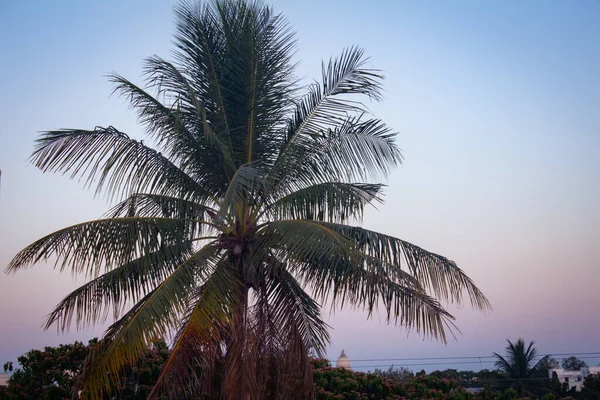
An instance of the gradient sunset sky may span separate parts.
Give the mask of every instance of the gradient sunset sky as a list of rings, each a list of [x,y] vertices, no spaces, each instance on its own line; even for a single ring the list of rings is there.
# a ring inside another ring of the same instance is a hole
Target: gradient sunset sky
[[[488,296],[495,310],[484,315],[468,308],[454,310],[461,333],[446,345],[388,326],[377,315],[369,322],[361,311],[345,310],[327,318],[333,329],[329,357],[335,359],[343,347],[350,359],[482,356],[503,351],[506,339],[535,340],[541,353],[600,352],[600,102],[600,2],[596,0],[560,1],[270,1],[298,30],[298,74],[309,82],[320,77],[320,61],[358,44],[371,56],[371,64],[385,73],[385,101],[368,107],[397,131],[406,162],[389,177],[385,205],[366,213],[363,226],[402,238],[455,260]],[[139,139],[142,130],[122,99],[110,95],[112,87],[104,76],[112,70],[140,84],[142,59],[154,54],[169,58],[173,29],[172,1],[152,0],[85,2],[73,0],[41,2],[12,0],[0,2],[0,168],[2,172],[0,195],[0,266],[5,267],[18,251],[41,236],[71,224],[100,217],[110,205],[65,176],[45,175],[27,163],[39,131],[61,128],[86,128],[111,125]],[[12,275],[0,274],[0,362],[11,360],[30,349],[100,336],[103,327],[62,335],[40,328],[45,316],[78,283],[68,274],[61,275],[46,264]],[[456,365],[459,369],[479,369],[478,364]],[[588,364],[597,365],[600,359],[588,358]],[[442,369],[452,365],[437,365],[426,369]]]

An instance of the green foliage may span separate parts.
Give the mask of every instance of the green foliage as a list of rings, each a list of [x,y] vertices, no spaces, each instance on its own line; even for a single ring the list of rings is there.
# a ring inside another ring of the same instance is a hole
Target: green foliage
[[[590,400],[600,400],[600,376],[592,375],[586,379],[582,393],[572,393],[572,397],[563,397],[549,392],[539,396],[530,395],[526,397],[520,396],[514,388],[492,390],[488,384],[479,394],[470,394],[464,390],[465,378],[490,376],[493,371],[484,370],[480,372],[448,370],[415,376],[408,370],[391,368],[385,371],[380,370],[374,373],[364,373],[338,368],[332,368],[328,361],[323,359],[313,359],[311,363],[316,395],[319,400],[345,399],[352,400],[379,399],[409,400],[426,399],[449,400],[500,400],[523,399],[563,400],[567,399]],[[0,388],[0,400],[29,399],[69,399],[75,386],[75,381],[84,363],[91,346],[96,345],[94,340],[87,346],[77,342],[72,345],[64,345],[31,351],[19,358],[20,368],[16,369],[10,380],[8,388]],[[126,374],[121,381],[117,398],[124,400],[137,400],[146,399],[157,380],[165,361],[169,355],[169,351],[164,342],[156,342],[136,365],[128,367]]]
[[[562,367],[567,370],[575,371],[579,371],[582,367],[587,367],[587,365],[584,361],[577,358],[577,357],[572,356],[562,360]]]
[[[42,350],[32,350],[18,358],[19,368],[15,369],[9,380],[9,385],[0,392],[0,400],[27,399],[35,400],[50,399],[70,399],[78,379],[82,372],[86,358],[97,341],[92,339],[87,346],[80,342],[56,347],[46,347]],[[128,366],[118,388],[119,398],[125,400],[139,400],[146,399],[160,372],[168,355],[168,350],[165,343],[160,341],[153,344],[145,353],[144,357],[134,364]]]
[[[442,371],[438,370],[431,372],[430,375],[435,376],[441,378],[456,380],[461,380],[463,379],[460,373],[455,369],[448,369]]]
[[[592,374],[585,378],[584,385],[582,390],[582,394],[586,399],[593,400],[600,400],[600,374]]]
[[[386,370],[376,369],[372,372],[374,374],[390,380],[398,382],[402,382],[415,377],[415,374],[410,370],[404,367],[396,368],[392,365]]]
[[[314,365],[314,378],[316,387],[317,399],[322,400],[345,399],[351,400],[366,399],[422,399],[426,398],[459,400],[469,398],[468,394],[461,390],[457,381],[439,378],[435,376],[427,375],[411,378],[403,375],[403,381],[384,376],[386,372],[370,373],[355,372],[341,368],[333,368],[324,360],[315,360]]]
[[[529,387],[539,387],[547,384],[548,377],[541,378],[537,383],[532,383],[541,366],[545,365],[550,357],[550,355],[546,355],[534,364],[537,356],[537,350],[534,346],[535,342],[531,341],[526,347],[524,340],[520,338],[514,343],[507,340],[508,344],[506,348],[506,357],[502,356],[497,353],[493,353],[496,358],[496,368],[500,370],[511,383],[511,388],[516,389],[519,395],[523,396]]]
[[[79,375],[89,347],[80,342],[75,342],[74,344],[62,345],[58,347],[46,347],[42,350],[32,350],[18,358],[19,367],[10,377],[8,389],[9,398],[26,398],[35,399],[70,398],[71,390]]]

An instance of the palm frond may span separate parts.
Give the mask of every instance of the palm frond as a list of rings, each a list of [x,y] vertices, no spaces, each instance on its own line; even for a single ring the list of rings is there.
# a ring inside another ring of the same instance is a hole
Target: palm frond
[[[295,156],[280,160],[282,174],[276,178],[271,179],[277,182],[274,192],[299,190],[318,182],[337,181],[352,182],[369,180],[387,176],[392,167],[400,163],[402,159],[401,154],[395,143],[395,134],[379,120],[362,120],[362,116],[349,116],[336,128],[322,131],[320,134],[312,136],[297,144]]]
[[[128,195],[135,192],[144,192],[191,198],[203,203],[210,200],[216,202],[215,197],[160,153],[131,138],[112,127],[97,127],[93,130],[61,130],[48,132],[36,140],[36,147],[31,157],[33,164],[44,172],[55,172],[70,173],[71,179],[79,175],[85,179],[86,186],[90,186],[97,181],[96,194],[103,192],[111,199]]]
[[[431,291],[436,298],[462,304],[465,291],[473,306],[481,310],[486,310],[491,308],[489,301],[466,274],[452,261],[442,256],[427,251],[406,241],[358,227],[324,222],[318,222],[322,225],[354,241],[354,245],[364,254],[371,256],[400,268],[404,266],[426,288]]]
[[[202,142],[196,137],[195,132],[188,129],[189,118],[181,108],[180,102],[176,100],[182,95],[175,97],[176,101],[170,106],[165,105],[150,94],[130,81],[113,72],[109,77],[110,82],[114,84],[114,91],[128,100],[131,108],[136,110],[140,121],[146,128],[146,130],[172,161],[178,161],[191,169],[201,162],[199,150],[204,147]]]
[[[214,154],[207,153],[213,160],[217,161],[219,168],[227,178],[230,178],[236,168],[230,146],[227,142],[214,131],[209,119],[207,110],[199,98],[199,93],[197,93],[190,82],[173,64],[159,57],[155,56],[147,59],[145,66],[148,84],[156,88],[159,92],[176,99],[178,106],[185,110],[185,114],[193,118],[188,119],[193,125],[194,131],[200,133],[200,137],[203,138],[202,144],[213,152]],[[215,165],[211,165],[213,172],[214,172]]]
[[[277,254],[280,260],[285,263],[298,259],[309,261],[314,258],[322,262],[334,263],[339,259],[348,259],[355,258],[358,262],[360,255],[354,248],[352,240],[313,220],[278,220],[266,223],[261,227],[259,233],[261,239],[256,246],[265,249],[276,249],[282,254]]]
[[[322,64],[322,81],[321,85],[316,84],[310,87],[308,93],[301,101],[288,128],[287,139],[287,144],[292,143],[302,134],[317,134],[321,131],[335,125],[345,118],[348,112],[357,111],[361,113],[365,111],[361,104],[348,99],[347,95],[365,95],[372,99],[381,100],[381,82],[383,77],[378,70],[371,69],[366,67],[368,59],[364,58],[364,51],[356,46],[344,49],[340,57],[330,59],[328,65]]]
[[[154,194],[142,193],[135,193],[113,207],[106,214],[107,218],[129,217],[133,216],[144,217],[157,217],[196,220],[208,220],[218,212],[207,205],[200,204],[193,201],[175,197]]]
[[[512,363],[508,361],[502,356],[497,353],[494,353],[494,355],[497,359],[495,366],[497,369],[501,371],[507,375],[511,377],[515,377],[518,375],[517,374],[513,367]]]
[[[84,274],[90,277],[97,277],[102,268],[109,270],[126,263],[140,255],[153,253],[167,246],[178,246],[181,252],[187,251],[189,246],[186,242],[205,229],[206,223],[192,220],[168,218],[129,217],[102,219],[83,223],[62,229],[40,239],[25,248],[15,256],[6,269],[10,273],[56,256],[55,267],[62,271],[69,267],[73,274]]]
[[[279,367],[281,371],[291,377],[295,376],[303,382],[301,394],[290,382],[282,384],[277,392],[281,398],[298,398],[300,394],[304,398],[311,398],[314,385],[310,360],[308,354],[313,351],[317,356],[323,357],[326,345],[329,343],[330,337],[328,333],[329,326],[324,322],[321,316],[321,307],[302,288],[298,281],[286,270],[284,265],[280,265],[279,271],[274,268],[267,278],[266,289],[267,302],[270,313],[268,323],[274,325],[275,329],[260,329],[255,332],[262,339],[266,332],[276,333],[277,339],[272,338],[271,346],[277,346],[277,351],[265,346],[262,351],[279,354]]]
[[[231,322],[231,310],[235,308],[237,299],[232,295],[239,289],[240,283],[231,264],[226,260],[221,260],[216,266],[214,271],[193,297],[188,302],[192,305],[183,320],[177,334],[169,356],[153,389],[147,399],[157,398],[162,393],[167,393],[172,396],[182,396],[188,388],[193,387],[197,390],[201,390],[203,395],[210,395],[215,389],[213,380],[219,365],[223,363],[223,357],[221,349],[222,342],[226,339],[226,333]]]
[[[279,179],[289,171],[291,165],[296,164],[303,157],[306,146],[303,142],[309,141],[313,137],[340,126],[347,119],[349,114],[361,114],[366,111],[361,103],[351,100],[352,95],[365,95],[376,100],[380,100],[381,83],[382,77],[377,70],[366,68],[367,59],[365,59],[363,50],[359,48],[349,48],[344,50],[339,58],[331,59],[326,67],[323,63],[322,70],[322,85],[315,84],[308,87],[308,92],[299,102],[286,130],[282,143],[282,147],[274,164],[273,174]]]
[[[265,175],[263,171],[252,164],[244,164],[238,168],[231,180],[226,191],[221,200],[219,212],[220,216],[225,217],[229,215],[236,215],[241,218],[239,214],[240,210],[236,207],[240,204],[246,204],[253,206],[260,202],[263,198],[264,194],[264,183]]]
[[[214,270],[215,265],[221,257],[218,247],[213,245],[207,245],[177,267],[164,281],[141,300],[119,320],[110,326],[105,333],[102,340],[98,342],[86,359],[82,377],[80,390],[88,394],[93,399],[101,399],[103,391],[110,391],[118,381],[121,370],[126,366],[138,360],[154,340],[164,337],[177,328],[179,319],[185,311],[185,305],[199,283],[206,279]]]
[[[320,305],[311,298],[302,288],[296,279],[286,270],[285,265],[278,263],[280,268],[274,270],[268,275],[266,291],[270,308],[273,310],[273,323],[285,334],[297,334],[301,341],[305,352],[311,350],[319,357],[324,357],[325,348],[330,338],[328,331],[328,326],[321,317]]]
[[[263,7],[257,12],[251,12],[252,18],[248,18],[249,25],[246,33],[242,31],[242,35],[249,39],[248,46],[250,52],[242,47],[242,54],[232,54],[231,57],[244,57],[244,53],[251,55],[245,59],[248,64],[248,93],[249,101],[247,114],[249,114],[246,144],[247,164],[256,160],[264,160],[277,154],[279,136],[277,132],[282,126],[283,117],[291,110],[291,96],[294,90],[293,67],[290,61],[292,55],[295,50],[295,36],[286,20],[280,15],[274,15],[270,7]],[[234,43],[240,43],[240,38],[235,39],[234,28],[226,33],[229,40],[228,49],[239,49]],[[222,11],[227,5],[219,7]],[[222,18],[223,22],[227,20]]]
[[[274,127],[280,126],[291,102],[290,98],[294,85],[290,60],[295,47],[293,34],[284,18],[273,13],[270,7],[260,4],[247,5],[237,2],[220,2],[216,4],[197,5],[191,2],[183,2],[175,8],[178,20],[176,39],[178,50],[176,56],[179,64],[201,99],[205,102],[208,117],[218,135],[229,143],[237,166],[270,156],[276,148],[274,138]]]
[[[111,308],[114,320],[118,319],[120,315],[131,302],[137,302],[150,292],[172,273],[176,267],[185,261],[191,254],[191,249],[189,245],[184,244],[162,248],[155,252],[141,256],[101,275],[76,289],[62,300],[49,315],[45,323],[45,329],[49,329],[51,325],[56,324],[58,329],[64,331],[70,327],[74,316],[76,328],[81,329],[94,324],[105,321]],[[182,251],[182,247],[187,247],[186,251]]]
[[[277,200],[266,207],[266,211],[275,219],[303,219],[333,222],[344,222],[351,218],[361,220],[365,206],[374,202],[383,203],[380,195],[384,185],[378,184],[331,182],[325,182],[295,191]]]
[[[347,303],[354,307],[366,309],[370,317],[381,301],[385,308],[387,321],[445,341],[447,330],[451,333],[455,327],[452,322],[453,318],[439,303],[436,299],[427,294],[417,279],[392,264],[381,259],[361,252],[351,239],[326,226],[327,224],[310,221],[291,220],[270,222],[262,233],[264,237],[264,242],[258,242],[257,246],[269,247],[282,262],[288,265],[287,269],[304,283],[310,287],[313,294],[323,302],[329,302],[333,306],[343,308]]]
[[[548,354],[544,356],[531,368],[529,375],[531,375],[540,370],[541,365],[542,366],[550,359],[551,355],[549,354]]]
[[[219,25],[218,11],[215,6],[208,3],[202,4],[191,1],[183,1],[174,7],[177,22],[175,38],[175,43],[177,48],[175,56],[185,73],[191,77],[190,81],[199,97],[205,100],[204,106],[207,110],[208,116],[213,125],[215,132],[221,135],[231,148],[231,131],[228,114],[229,108],[222,85],[224,71],[222,67],[226,45],[225,38]]]

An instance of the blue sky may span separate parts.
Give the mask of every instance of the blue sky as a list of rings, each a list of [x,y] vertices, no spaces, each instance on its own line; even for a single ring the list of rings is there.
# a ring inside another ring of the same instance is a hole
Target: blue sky
[[[597,284],[600,280],[600,160],[600,3],[596,1],[501,1],[495,2],[379,1],[308,1],[272,1],[276,10],[285,14],[298,33],[298,74],[307,79],[320,77],[320,61],[338,53],[348,45],[360,45],[371,58],[371,64],[386,74],[384,102],[368,106],[398,132],[406,162],[389,177],[385,205],[366,213],[364,226],[400,237],[456,260],[490,298],[495,311],[484,315],[468,309],[456,310],[461,336],[447,345],[426,340],[395,327],[387,327],[377,316],[369,323],[362,312],[346,310],[329,318],[333,331],[329,356],[335,359],[343,347],[350,359],[468,356],[488,355],[503,350],[506,339],[536,340],[541,353],[599,352],[597,337],[600,323],[595,306],[600,300]],[[105,75],[113,70],[139,83],[143,58],[154,54],[169,57],[173,27],[172,1],[32,2],[11,0],[0,3],[0,80],[3,90],[0,102],[0,167],[3,179],[0,195],[0,264],[5,266],[19,249],[45,234],[68,225],[100,216],[109,204],[67,177],[43,174],[26,163],[39,130],[112,125],[136,138],[142,134],[135,117],[122,100],[113,95]],[[0,275],[0,361],[12,359],[31,348],[100,335],[102,328],[62,336],[40,329],[44,316],[76,283],[69,275],[60,275],[48,266],[40,265],[16,275]]]

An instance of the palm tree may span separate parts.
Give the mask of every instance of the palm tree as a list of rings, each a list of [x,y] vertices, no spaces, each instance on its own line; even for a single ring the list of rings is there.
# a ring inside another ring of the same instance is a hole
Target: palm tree
[[[175,9],[177,23],[173,63],[156,56],[145,59],[145,89],[116,74],[109,75],[116,92],[124,96],[138,115],[148,138],[140,142],[113,127],[48,131],[38,138],[31,162],[44,172],[61,172],[80,179],[117,203],[103,218],[68,227],[41,238],[17,254],[6,269],[11,273],[52,257],[58,270],[86,276],[90,281],[64,298],[49,315],[45,327],[56,324],[61,330],[103,322],[111,313],[115,320],[88,358],[78,394],[96,399],[116,384],[123,369],[140,357],[154,339],[174,335],[171,354],[151,397],[167,391],[171,396],[214,396],[231,399],[314,397],[308,352],[322,357],[330,336],[321,315],[321,304],[327,303],[333,308],[358,307],[372,314],[378,305],[384,307],[387,321],[444,341],[453,327],[453,317],[439,302],[469,303],[478,310],[488,309],[489,303],[477,287],[454,262],[402,240],[352,225],[360,223],[365,207],[382,201],[383,184],[375,183],[402,160],[393,132],[381,121],[369,116],[359,97],[380,101],[382,75],[369,67],[361,49],[352,46],[322,66],[322,82],[301,87],[294,75],[295,36],[284,18],[260,3],[237,0],[218,0],[212,3],[181,2]]]
[[[507,340],[508,344],[506,348],[507,353],[506,358],[497,353],[493,353],[497,360],[495,366],[508,378],[512,381],[511,386],[518,391],[520,395],[524,394],[525,387],[528,386],[529,379],[532,379],[541,366],[545,365],[550,358],[550,355],[543,356],[537,363],[533,364],[537,356],[537,350],[534,346],[535,342],[532,340],[526,348],[524,339],[519,338],[515,344]]]

